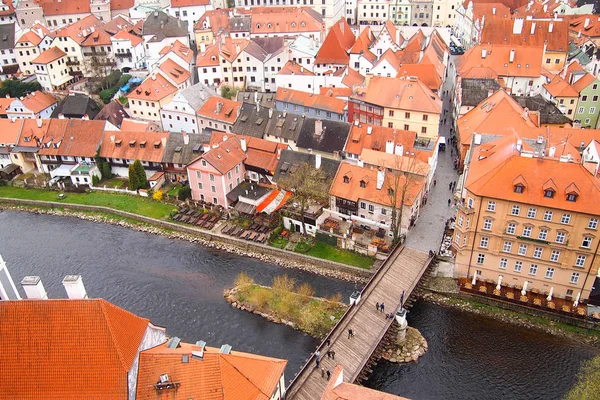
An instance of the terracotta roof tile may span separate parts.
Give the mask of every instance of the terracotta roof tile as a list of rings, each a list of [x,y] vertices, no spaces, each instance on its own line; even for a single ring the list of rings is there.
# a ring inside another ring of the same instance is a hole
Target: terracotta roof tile
[[[254,137],[248,136],[214,131],[211,137],[210,142],[211,147],[215,144],[222,144],[226,136],[228,141],[233,140],[240,142],[242,138],[246,140],[247,149],[244,164],[265,170],[265,171],[274,172],[278,162],[279,152],[281,152],[288,148],[288,145],[274,142]]]
[[[5,145],[16,145],[23,125],[23,119],[12,120],[2,118],[4,119],[0,119],[0,144]]]
[[[232,124],[236,121],[242,103],[237,101],[225,99],[220,97],[211,96],[197,112],[199,116],[221,121]],[[219,112],[217,112],[219,103],[221,104]]]
[[[190,79],[191,73],[171,59],[168,59],[161,64],[160,64],[159,68],[162,74],[163,74],[173,81],[178,85]]]
[[[5,97],[0,97],[0,115],[4,116],[6,119],[6,111],[10,106],[10,105],[14,99],[15,98]]]
[[[484,25],[481,35],[481,43],[515,46],[542,46],[546,45],[548,51],[568,52],[568,46],[569,42],[568,31],[569,23],[561,20],[541,21],[523,20],[523,26],[520,34],[514,33],[513,26],[516,20],[515,19],[495,18],[487,18]]]
[[[207,48],[205,52],[203,53],[198,52],[196,63],[197,67],[219,66],[220,64],[219,46],[215,44]]]
[[[365,77],[363,76],[357,71],[347,66],[344,72],[346,72],[346,74],[342,80],[342,83],[349,88],[352,88],[356,86],[362,86],[365,81]]]
[[[250,10],[252,22],[251,25],[251,33],[254,35],[261,34],[259,35],[293,32],[291,33],[310,32],[319,32],[324,30],[324,23],[321,15],[309,7],[252,7]]]
[[[166,140],[169,136],[168,132],[159,132],[137,131],[128,132],[126,131],[105,131],[103,137],[100,149],[100,156],[106,158],[118,158],[128,160],[136,160],[160,163],[162,161],[165,150],[165,146]]]
[[[442,104],[438,97],[423,83],[419,79],[402,77],[400,78],[374,77],[369,81],[364,99],[366,102],[389,108],[420,111],[430,113],[441,113]]]
[[[83,47],[101,46],[112,45],[111,39],[111,35],[108,33],[100,29],[96,29],[91,33],[79,44]]]
[[[52,95],[48,93],[42,92],[38,90],[25,96],[21,101],[25,107],[35,113],[38,113],[49,107],[53,104],[57,103],[56,99]]]
[[[375,38],[369,26],[366,26],[356,39],[356,40],[349,52],[351,54],[360,54],[361,52],[365,53],[370,52],[369,50],[372,43],[374,42]]]
[[[127,96],[130,99],[154,101],[158,101],[167,97],[173,94],[177,91],[177,87],[169,82],[167,79],[160,74],[154,74],[147,77],[142,84],[130,92]]]
[[[0,390],[5,398],[22,399],[58,398],[63,399],[128,399],[128,385],[127,374],[132,366],[149,321],[128,312],[102,299],[86,299],[82,300],[38,300],[4,301],[0,303],[0,340],[3,344],[3,351],[0,363],[5,379],[0,384]]]
[[[90,2],[87,0],[70,0],[66,1],[52,0],[40,1],[39,4],[42,8],[44,12],[44,16],[68,15],[69,14],[81,14],[90,13]]]
[[[129,40],[132,44],[134,47],[141,43],[143,40],[141,37],[137,36],[125,31],[126,30],[121,30],[111,38],[118,40]]]
[[[118,10],[128,10],[134,7],[135,5],[135,0],[110,0],[110,5],[111,11]]]
[[[104,130],[105,122],[100,121],[69,119],[52,119],[49,127],[43,139],[39,154],[46,155],[68,156],[89,157],[94,157],[100,144]]]
[[[390,48],[385,51],[374,65],[373,68],[374,68],[384,61],[388,62],[394,70],[398,70],[402,62],[402,51],[395,52]]]
[[[576,90],[579,93],[593,83],[597,79],[592,75],[588,73],[587,73],[572,83],[571,85],[575,91]]]
[[[194,6],[209,5],[211,4],[210,0],[171,0],[171,7],[175,8],[178,7],[189,7]]]
[[[342,18],[332,26],[329,31],[315,58],[314,64],[336,64],[347,65],[350,59],[348,53],[356,41],[353,33],[346,21],[345,18]]]
[[[566,81],[557,74],[550,82],[543,85],[546,90],[554,97],[578,97],[579,93]]]
[[[18,146],[31,147],[38,147],[42,142],[43,137],[45,136],[49,128],[49,126],[52,120],[50,119],[46,119],[42,120],[42,126],[38,128],[36,119],[27,118],[23,120],[23,126],[19,137]]]
[[[477,45],[466,51],[458,60],[457,65],[457,71],[460,76],[464,78],[481,78],[481,76],[473,76],[472,70],[479,68],[489,68],[496,72],[499,76],[520,77],[528,77],[537,78],[541,76],[543,54],[544,50],[542,46],[533,47],[527,46],[484,45],[483,45]],[[514,52],[514,60],[511,64],[510,59],[511,52]]]
[[[347,104],[345,101],[329,96],[317,94],[312,94],[288,88],[283,88],[279,87],[274,100],[278,101],[329,111],[340,114],[343,114]]]
[[[406,398],[378,391],[361,386],[345,382],[343,376],[343,367],[338,364],[333,372],[325,390],[322,395],[321,400],[409,400]]]
[[[402,64],[399,68],[398,72],[397,77],[408,76],[415,76],[426,85],[429,89],[433,91],[437,91],[441,87],[442,81],[440,77],[436,72],[435,65],[431,64]]]
[[[241,149],[240,141],[235,140],[226,140],[228,141],[221,142],[218,147],[211,149],[198,158],[198,160],[203,159],[205,160],[215,168],[222,174],[227,173],[237,165],[243,162],[246,158],[246,154]],[[191,167],[199,161],[195,161],[189,166]]]
[[[408,131],[390,128],[382,126],[373,126],[365,124],[359,124],[353,123],[344,151],[347,153],[360,155],[363,149],[371,149],[377,151],[386,152],[386,142],[392,141],[394,146],[399,145],[403,146],[403,152],[412,151],[417,134],[412,131]]]
[[[191,63],[193,56],[193,51],[189,47],[182,43],[178,39],[174,43],[169,46],[165,46],[159,53],[160,55],[164,55],[170,52],[172,52],[177,55],[184,60],[189,63]]]
[[[60,29],[55,31],[56,37],[69,37],[79,44],[83,43],[88,36],[93,33],[91,29],[96,30],[102,27],[103,23],[94,15],[88,15],[80,20],[75,22]]]
[[[24,43],[29,42],[36,46],[44,39],[38,35],[38,33],[32,30],[27,30],[17,41],[17,43]]]
[[[347,88],[341,87],[321,87],[320,90],[320,94],[325,96],[346,99],[351,96],[353,91],[352,88],[348,87]]]
[[[124,118],[120,128],[122,131],[135,132],[140,131],[138,132],[143,132],[148,130],[150,126],[150,122],[144,121],[136,120],[128,118]]]
[[[34,64],[47,64],[51,62],[59,59],[62,57],[66,56],[66,53],[57,47],[53,47],[46,50],[33,60],[31,62]]]

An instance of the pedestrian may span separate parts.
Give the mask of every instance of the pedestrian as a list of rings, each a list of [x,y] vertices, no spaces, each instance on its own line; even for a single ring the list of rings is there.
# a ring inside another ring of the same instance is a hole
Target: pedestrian
[[[331,374],[329,370],[326,371],[327,379],[328,380],[330,380]]]
[[[327,351],[326,356],[327,354],[328,359],[331,359],[331,351]]]
[[[456,181],[454,181],[453,184],[453,191],[456,190]]]
[[[354,333],[352,329],[349,329],[348,332],[348,338],[352,338],[354,337]]]
[[[401,306],[404,302],[404,298],[405,292],[403,289],[400,300]]]
[[[451,192],[452,188],[452,182],[450,182],[449,185],[449,189]]]
[[[380,306],[378,301],[377,303],[376,301],[376,310],[379,311]]]
[[[335,350],[331,349],[333,350],[330,351],[332,360],[335,360]]]
[[[318,357],[316,357],[315,360],[315,368],[318,368],[319,366],[320,361]]]
[[[321,377],[323,378],[325,375],[325,370],[322,366],[321,371]]]
[[[381,312],[384,312],[384,303],[382,302],[380,306],[381,310]]]
[[[325,343],[328,348],[331,344],[331,342],[330,338],[328,338]]]
[[[450,207],[451,203],[451,199],[448,199],[448,207]]]
[[[433,184],[434,182],[434,186],[436,186],[437,182],[438,181],[434,179]]]

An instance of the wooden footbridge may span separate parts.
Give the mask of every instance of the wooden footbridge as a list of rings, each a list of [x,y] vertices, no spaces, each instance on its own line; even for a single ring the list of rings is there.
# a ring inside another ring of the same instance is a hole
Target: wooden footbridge
[[[319,400],[328,383],[327,379],[321,376],[321,368],[333,372],[337,364],[344,366],[344,380],[351,383],[355,382],[367,365],[382,339],[395,319],[386,319],[385,313],[393,313],[400,307],[400,299],[403,292],[405,303],[416,287],[432,260],[426,253],[401,246],[398,246],[369,281],[362,291],[360,302],[348,310],[319,347],[321,358],[319,368],[315,368],[316,361],[314,353],[292,381],[286,395],[286,399],[303,400]],[[385,312],[376,311],[376,302],[385,303]],[[335,350],[335,360],[328,359],[326,352],[330,349]],[[348,332],[351,328],[355,337],[349,337]],[[326,346],[327,339],[331,345]]]

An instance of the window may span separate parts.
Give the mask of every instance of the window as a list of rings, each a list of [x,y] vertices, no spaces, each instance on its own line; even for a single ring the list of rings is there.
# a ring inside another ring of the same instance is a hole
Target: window
[[[460,245],[460,240],[461,236],[460,233],[457,232],[455,236],[455,243],[459,245]]]
[[[581,114],[585,113],[584,112],[584,107],[579,107],[578,109],[578,113]]]
[[[523,193],[524,187],[523,185],[515,185],[513,190],[515,193],[519,193],[519,194]]]
[[[426,134],[427,132],[427,127],[421,127],[421,132],[422,134]]]
[[[366,209],[366,203],[362,202],[360,204],[360,208],[362,209]]]
[[[518,254],[524,256],[525,256],[527,252],[527,247],[529,247],[525,244],[521,244],[519,245]]]
[[[546,64],[550,64],[551,63],[551,59],[549,58],[546,59]]]
[[[529,270],[529,275],[535,275],[537,274],[538,266],[535,264],[531,264]]]
[[[513,235],[515,234],[516,229],[516,225],[513,223],[509,223],[507,227],[507,233]]]
[[[552,221],[553,213],[552,211],[545,211],[544,216],[544,221]]]
[[[374,211],[374,205],[369,204],[368,209],[369,213],[373,213]]]
[[[530,226],[524,226],[523,229],[522,236],[527,237],[531,237],[532,227]]]
[[[550,267],[546,269],[545,278],[550,279],[552,279],[554,274],[554,268]]]
[[[583,102],[587,101],[587,96],[585,95],[581,97],[581,101],[585,101]]]
[[[583,268],[585,265],[586,260],[587,256],[583,255],[578,255],[576,259],[575,266]]]
[[[570,283],[573,284],[577,284],[579,279],[580,274],[577,272],[573,272],[570,279]]]
[[[469,197],[467,203],[469,209],[473,209],[474,207],[474,201],[473,199]]]
[[[596,218],[591,218],[588,223],[587,229],[597,229],[598,223],[598,219]]]
[[[464,226],[468,229],[470,227],[470,223],[471,219],[469,218],[467,218],[466,221],[466,226]]]
[[[566,200],[571,202],[575,202],[577,198],[577,194],[573,193],[568,193],[566,197]]]
[[[494,201],[488,201],[487,207],[487,211],[495,211],[496,206],[496,202]]]
[[[463,226],[463,222],[464,218],[462,215],[459,215],[457,223],[459,227],[462,227]]]
[[[486,230],[491,230],[492,226],[492,221],[490,219],[486,219],[484,220],[483,229]]]
[[[521,261],[516,261],[514,267],[514,272],[520,273],[522,269],[522,265],[523,265]]]
[[[550,258],[550,261],[554,262],[558,262],[559,261],[560,251],[558,250],[552,250]]]
[[[529,208],[528,210],[527,217],[530,218],[535,218],[536,216],[537,210],[534,208]]]
[[[485,255],[480,253],[481,254],[478,254],[477,260],[477,264],[481,265],[484,264],[485,259]]]
[[[228,181],[229,180],[231,180],[232,176],[232,174],[230,170],[227,174]]]
[[[514,204],[511,210],[511,215],[518,216],[520,212],[520,206]]]
[[[235,168],[235,173],[238,174],[239,174],[239,166],[238,164]]]
[[[589,112],[590,114],[594,114],[595,112],[595,107],[590,107]],[[597,99],[598,96],[594,96],[595,99],[596,97],[596,100],[593,101],[597,101]]]
[[[571,215],[569,214],[563,214],[560,221],[561,224],[568,224],[570,223]]]
[[[405,112],[405,119],[410,119],[410,112]]]
[[[216,187],[215,185],[211,185],[211,192],[216,193]]]
[[[506,252],[510,253],[512,249],[512,242],[508,241],[505,241],[503,245],[503,252]]]
[[[202,178],[202,174],[201,171],[196,171],[196,176],[199,180],[200,179]]]
[[[485,248],[489,247],[488,246],[489,240],[490,239],[486,237],[482,237],[480,241],[480,247]]]
[[[389,110],[389,116],[392,117],[394,116],[394,111],[393,110]]]
[[[387,213],[386,209],[385,208],[381,208],[381,215],[386,215]]]
[[[592,243],[592,237],[586,236],[585,235],[582,241],[581,247],[586,248],[590,248]]]
[[[533,257],[538,259],[542,257],[543,249],[540,247],[536,247],[534,250]]]
[[[204,158],[201,162],[202,166],[206,167],[207,165],[206,159],[205,161]]]
[[[505,270],[507,268],[508,260],[505,258],[501,258],[500,261],[499,268]]]
[[[562,244],[565,243],[566,234],[563,232],[557,232],[556,237],[556,243]]]
[[[547,238],[548,230],[546,229],[540,229],[540,231],[538,235],[538,239],[541,240],[546,240]]]
[[[423,121],[428,121],[428,116],[429,115],[425,114],[423,116]]]
[[[203,190],[203,184],[200,182],[198,182],[198,188],[199,190]]]
[[[544,197],[547,198],[553,198],[554,194],[554,190],[550,189],[546,189],[548,190],[544,190]]]
[[[218,205],[218,201],[217,197],[213,197],[213,204]]]

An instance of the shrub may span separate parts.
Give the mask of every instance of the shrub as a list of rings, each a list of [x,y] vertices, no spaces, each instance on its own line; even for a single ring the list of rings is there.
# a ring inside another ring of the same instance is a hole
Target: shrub
[[[136,190],[139,188],[139,184],[137,175],[133,164],[130,164],[128,168],[129,188],[129,190]]]
[[[255,307],[260,309],[265,307],[268,303],[271,298],[271,295],[268,290],[266,290],[262,288],[257,288],[252,294],[250,299],[248,299]]]
[[[250,276],[243,272],[240,272],[236,277],[234,283],[235,285],[240,287],[244,286],[248,286],[254,284],[254,281]]]
[[[103,162],[101,165],[101,170],[102,178],[105,179],[110,179],[112,176],[110,164],[107,162]]]
[[[326,297],[327,300],[332,303],[342,303],[342,297],[341,293],[337,292],[339,293]]]
[[[273,288],[275,291],[282,292],[292,292],[294,291],[295,281],[294,279],[289,277],[285,274],[284,275],[275,277],[273,280]]]
[[[301,253],[305,253],[309,251],[311,247],[308,243],[303,242],[299,242],[296,244],[295,251]]]
[[[301,298],[304,302],[308,301],[314,294],[315,292],[311,285],[307,283],[302,283],[297,289],[297,294],[302,297]]]
[[[135,160],[133,164],[134,169],[137,177],[138,188],[146,188],[148,187],[148,183],[146,173],[144,168],[140,161],[141,160]]]
[[[178,192],[177,196],[180,201],[184,201],[189,198],[191,198],[191,187],[188,185],[181,187]]]
[[[568,400],[588,400],[597,399],[600,392],[600,357],[596,357],[584,362],[581,367],[578,374],[578,381],[568,393],[565,398]]]
[[[94,175],[92,177],[92,182],[93,186],[97,186],[99,184],[100,180],[100,178],[98,176]]]
[[[158,190],[153,193],[152,198],[157,201],[162,201],[163,197],[163,192],[160,190]]]
[[[99,96],[104,103],[105,104],[109,104],[112,99],[118,90],[119,89],[115,87],[103,90],[99,93]]]

